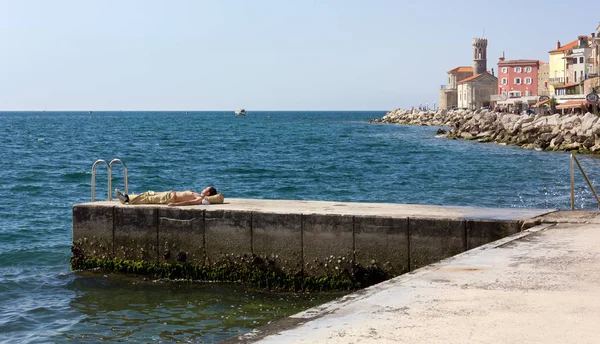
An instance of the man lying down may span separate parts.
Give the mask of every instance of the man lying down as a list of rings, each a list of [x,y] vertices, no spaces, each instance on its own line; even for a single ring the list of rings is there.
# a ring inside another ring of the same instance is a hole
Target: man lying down
[[[171,206],[202,205],[223,203],[223,195],[218,193],[215,187],[211,185],[202,190],[202,192],[198,193],[190,190],[182,191],[172,191],[160,192],[148,191],[137,195],[131,194],[124,194],[119,189],[115,189],[115,193],[117,197],[122,204],[165,204]]]

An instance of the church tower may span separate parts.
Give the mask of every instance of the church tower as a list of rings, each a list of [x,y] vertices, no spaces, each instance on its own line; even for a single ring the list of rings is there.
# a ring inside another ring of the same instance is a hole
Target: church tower
[[[474,54],[473,65],[473,75],[475,75],[487,72],[487,38],[474,38],[473,41]]]

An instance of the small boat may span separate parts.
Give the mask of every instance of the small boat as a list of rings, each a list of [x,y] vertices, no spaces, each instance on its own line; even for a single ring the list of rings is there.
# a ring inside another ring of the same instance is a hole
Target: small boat
[[[245,116],[246,114],[246,110],[244,109],[237,109],[239,110],[235,110],[235,115],[238,116]]]

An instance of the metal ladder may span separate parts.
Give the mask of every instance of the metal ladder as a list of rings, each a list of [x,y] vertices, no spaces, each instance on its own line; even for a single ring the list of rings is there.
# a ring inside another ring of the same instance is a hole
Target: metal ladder
[[[598,203],[599,210],[600,208],[600,199],[596,191],[584,170],[573,152],[570,154],[571,176],[571,210],[575,210],[575,183],[574,179],[575,165],[576,164],[583,176],[595,197]]]
[[[117,158],[115,158],[108,163],[104,160],[100,159],[95,162],[92,167],[91,188],[91,202],[95,202],[95,191],[96,169],[99,164],[103,164],[107,166],[108,184],[108,201],[112,201],[112,167],[114,163],[119,163],[123,166],[124,176],[124,190],[125,194],[128,194],[128,173],[127,168],[124,162]]]

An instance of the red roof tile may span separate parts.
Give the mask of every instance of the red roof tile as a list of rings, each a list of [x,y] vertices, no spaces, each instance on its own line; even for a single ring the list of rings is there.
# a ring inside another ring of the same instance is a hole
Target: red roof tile
[[[476,79],[481,76],[485,74],[487,74],[495,78],[496,78],[495,76],[491,74],[492,73],[488,71],[487,73],[483,73],[477,74],[462,80],[458,81],[458,83],[462,83],[471,81]]]
[[[574,108],[580,107],[586,104],[587,103],[586,100],[570,100],[566,102],[558,105],[556,107],[557,109],[561,109]]]
[[[549,53],[554,53],[563,52],[572,49],[577,46],[579,41],[577,40],[575,40],[565,45],[560,48],[549,51]]]
[[[461,66],[457,67],[448,71],[448,73],[457,72],[468,72],[472,73],[473,71],[473,67],[467,66]]]
[[[565,88],[574,87],[579,85],[579,83],[570,83],[572,84],[568,84],[559,86],[554,86],[555,89],[561,89]]]
[[[532,64],[532,65],[540,63],[540,61],[536,60],[532,60],[520,59],[518,60],[514,60],[502,61],[498,62],[498,66],[505,65],[521,65]]]
[[[477,78],[483,74],[484,73],[480,73],[459,81],[459,83],[468,82],[473,80]]]

